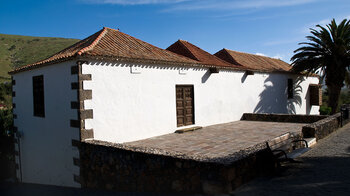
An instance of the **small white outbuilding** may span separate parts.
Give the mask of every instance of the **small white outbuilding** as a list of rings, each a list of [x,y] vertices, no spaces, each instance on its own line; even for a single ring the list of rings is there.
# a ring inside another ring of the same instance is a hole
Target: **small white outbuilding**
[[[79,175],[79,169],[76,165],[80,153],[76,145],[82,140],[93,139],[119,143],[128,142],[174,132],[178,129],[194,126],[205,126],[239,120],[243,113],[274,113],[319,114],[319,106],[314,100],[319,98],[319,93],[310,93],[309,87],[319,84],[319,77],[292,73],[289,65],[281,60],[224,49],[213,55],[186,41],[179,40],[165,50],[152,45],[114,29],[104,28],[102,30],[42,61],[10,71],[13,79],[13,100],[14,124],[21,136],[17,140],[16,150],[17,176],[24,182],[76,187],[81,185],[74,180],[73,175]]]

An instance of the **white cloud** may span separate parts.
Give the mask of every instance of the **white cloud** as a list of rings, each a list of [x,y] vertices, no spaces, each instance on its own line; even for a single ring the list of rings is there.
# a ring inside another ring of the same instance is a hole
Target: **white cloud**
[[[288,57],[292,54],[282,54],[278,53],[272,56],[266,55],[267,54],[257,52],[256,54],[255,52],[256,55],[268,57],[282,60],[287,60],[288,63],[289,61]]]
[[[281,59],[282,60],[283,59],[282,55],[278,54],[274,56],[271,57],[277,59]]]
[[[177,3],[186,1],[188,0],[79,0],[86,3],[101,4],[111,4],[128,5],[137,5],[154,4],[162,4],[173,3]]]
[[[211,9],[220,10],[245,9],[254,8],[264,8],[279,7],[283,7],[299,5],[310,3],[317,0],[234,0],[236,1],[230,0],[77,0],[85,3],[102,4],[106,4],[129,5],[135,5],[158,4],[177,4],[176,6],[172,6],[166,11],[173,11],[180,10],[184,11],[197,10],[207,10]]]
[[[254,53],[257,55],[262,56],[268,56],[262,53],[257,52],[258,53]]]
[[[303,27],[304,28],[300,31],[304,34],[309,34],[310,32],[310,28],[317,29],[316,26],[316,25],[320,25],[324,27],[328,24],[330,24],[333,18],[326,18],[328,19],[324,19],[317,22],[310,23]],[[336,17],[334,18],[336,21],[338,25],[343,19],[347,19],[350,20],[350,15],[346,16],[340,17]]]
[[[245,9],[264,8],[285,7],[305,4],[317,1],[315,0],[238,0],[234,1],[230,0],[190,0],[188,2],[174,6],[164,11],[182,11],[205,10],[230,10]]]

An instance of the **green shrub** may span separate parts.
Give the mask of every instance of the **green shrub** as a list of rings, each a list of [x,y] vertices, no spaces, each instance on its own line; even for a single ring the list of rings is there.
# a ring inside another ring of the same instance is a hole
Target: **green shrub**
[[[6,109],[8,110],[0,110],[0,181],[1,181],[8,178],[14,177],[15,172],[14,161],[14,141],[13,137],[14,135],[12,131],[12,118],[12,113],[10,109]]]
[[[320,115],[330,115],[331,113],[331,107],[323,106],[321,106],[319,111],[320,113]]]

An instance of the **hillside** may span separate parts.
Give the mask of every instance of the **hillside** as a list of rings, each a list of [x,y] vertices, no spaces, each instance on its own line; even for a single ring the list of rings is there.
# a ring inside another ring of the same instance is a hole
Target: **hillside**
[[[0,82],[5,81],[11,79],[7,72],[14,68],[22,66],[28,64],[33,63],[46,58],[63,49],[79,41],[78,39],[55,38],[51,37],[38,37],[26,36],[14,35],[0,34]]]

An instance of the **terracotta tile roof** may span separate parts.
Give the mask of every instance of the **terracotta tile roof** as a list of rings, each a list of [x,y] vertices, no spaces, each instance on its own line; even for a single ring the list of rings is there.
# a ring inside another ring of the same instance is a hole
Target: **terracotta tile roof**
[[[133,37],[114,29],[104,27],[103,29],[83,40],[61,51],[46,59],[33,64],[28,65],[21,67],[9,72],[11,74],[35,68],[62,61],[68,60],[78,56],[83,57],[106,57],[137,61],[147,61],[167,63],[182,64],[200,65],[199,62],[191,59],[157,47]]]
[[[254,70],[261,71],[290,71],[291,67],[289,64],[281,60],[273,58],[257,55],[240,52],[235,51],[227,49],[223,49],[214,54],[214,55],[218,57],[227,62],[240,65]]]
[[[41,67],[41,66],[57,62],[64,60],[70,59],[79,53],[83,52],[85,50],[83,50],[96,43],[97,38],[101,37],[104,31],[104,29],[103,29],[88,37],[57,53],[48,58],[38,62],[20,67],[9,72],[10,74],[19,72],[32,69],[34,68]]]
[[[261,56],[238,52],[226,49],[220,51],[213,55],[186,41],[180,40],[171,45],[165,50],[157,47],[138,39],[114,29],[104,27],[103,29],[88,37],[44,60],[18,68],[10,72],[11,74],[40,67],[59,62],[70,60],[77,57],[82,59],[86,58],[99,59],[115,59],[136,62],[144,62],[166,64],[177,65],[200,66],[209,66],[241,70],[279,71],[290,71],[290,65],[280,60]]]
[[[224,61],[217,57],[190,43],[186,41],[182,40],[178,40],[166,49],[168,50],[178,54],[192,59],[200,62],[207,65],[210,65],[222,67],[227,67],[240,69],[245,68],[234,63]]]

